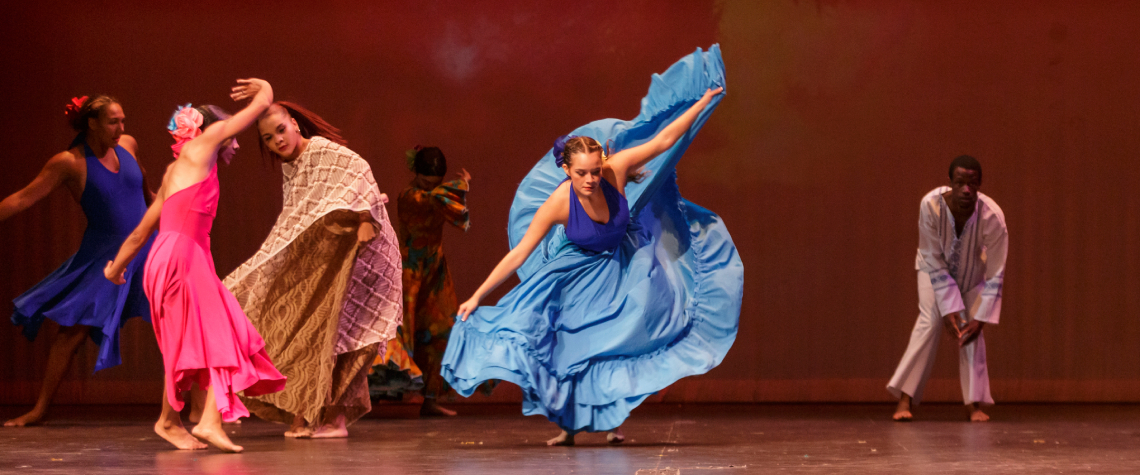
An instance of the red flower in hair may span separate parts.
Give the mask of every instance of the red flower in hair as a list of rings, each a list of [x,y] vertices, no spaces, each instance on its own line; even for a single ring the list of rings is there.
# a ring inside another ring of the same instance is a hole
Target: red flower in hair
[[[89,96],[84,96],[80,97],[73,97],[70,104],[65,105],[65,116],[72,117],[80,111],[83,105],[87,100]]]

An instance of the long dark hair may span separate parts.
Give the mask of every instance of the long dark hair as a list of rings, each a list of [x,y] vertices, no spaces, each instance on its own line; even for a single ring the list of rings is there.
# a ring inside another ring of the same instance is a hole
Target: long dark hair
[[[261,117],[265,117],[278,112],[283,112],[296,121],[303,138],[310,139],[314,136],[320,136],[343,146],[347,146],[347,142],[340,134],[340,130],[313,112],[295,103],[284,101],[277,101],[272,104]],[[259,138],[258,142],[261,155],[264,159],[273,163],[280,163],[282,158],[270,150],[263,140]]]

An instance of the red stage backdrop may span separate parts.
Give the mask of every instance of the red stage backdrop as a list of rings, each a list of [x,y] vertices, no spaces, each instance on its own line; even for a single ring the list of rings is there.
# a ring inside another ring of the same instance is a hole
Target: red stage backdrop
[[[662,396],[667,401],[886,401],[884,387],[902,353],[917,312],[914,269],[918,199],[944,181],[950,158],[968,152],[985,166],[985,191],[1005,209],[1011,237],[1002,324],[986,328],[994,395],[998,401],[1140,401],[1140,296],[1134,270],[1140,268],[1140,197],[1129,187],[1139,179],[1140,5],[1134,2],[988,1],[933,2],[755,1],[375,2],[324,6],[314,2],[198,2],[174,5],[130,0],[59,5],[22,1],[1,18],[0,139],[5,149],[0,195],[16,191],[73,138],[63,121],[63,105],[72,96],[107,92],[121,99],[152,187],[171,158],[165,125],[176,104],[212,102],[233,109],[226,93],[235,78],[253,76],[270,80],[279,98],[299,102],[342,128],[352,147],[370,162],[381,189],[394,197],[412,177],[403,166],[403,151],[417,144],[441,146],[453,171],[465,166],[473,175],[470,232],[447,231],[446,248],[461,299],[470,295],[507,249],[505,225],[515,186],[556,137],[592,119],[635,116],[651,75],[684,55],[719,41],[727,67],[730,92],[678,168],[684,196],[719,213],[732,233],[747,270],[739,338],[723,364],[709,374],[680,381]],[[223,276],[256,251],[281,208],[280,172],[259,160],[254,133],[245,133],[235,163],[221,169],[222,198],[213,236],[215,260]],[[0,227],[0,300],[9,301],[47,275],[76,249],[85,224],[78,205],[62,190]],[[155,403],[161,395],[161,362],[150,326],[135,318],[123,332],[123,365],[91,376],[95,345],[86,344],[56,400],[61,403]],[[38,341],[29,344],[10,324],[0,325],[0,403],[32,403],[55,326],[46,325]],[[929,394],[933,400],[958,401],[956,357],[946,341]],[[496,398],[518,397],[507,387]]]

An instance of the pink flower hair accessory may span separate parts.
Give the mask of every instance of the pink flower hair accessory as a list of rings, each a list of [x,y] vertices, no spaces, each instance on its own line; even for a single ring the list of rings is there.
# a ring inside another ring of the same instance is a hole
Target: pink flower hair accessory
[[[170,133],[176,142],[171,146],[175,158],[179,157],[182,148],[185,143],[202,134],[202,132],[200,128],[204,120],[203,115],[189,103],[183,106],[179,106],[171,118],[167,128]]]

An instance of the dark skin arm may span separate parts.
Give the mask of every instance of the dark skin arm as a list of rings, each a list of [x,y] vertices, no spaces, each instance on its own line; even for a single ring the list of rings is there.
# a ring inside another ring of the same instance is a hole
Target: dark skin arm
[[[981,333],[985,325],[985,322],[974,320],[968,323],[962,330],[958,342],[960,347],[967,345],[978,337]]]
[[[83,158],[77,158],[71,151],[61,152],[50,159],[31,183],[0,201],[0,221],[3,221],[35,204],[60,186],[66,186],[72,189],[73,194],[77,200],[81,193],[82,187],[79,183],[79,173],[76,162]]]
[[[963,318],[960,312],[955,312],[943,318],[944,323],[949,331],[957,338],[959,347],[965,346],[974,340],[981,332],[986,323],[977,320],[973,320],[967,323],[963,324]]]
[[[155,192],[150,189],[148,185],[147,178],[147,174],[145,168],[144,169],[140,163],[139,167],[143,177],[142,188],[144,199],[145,204],[149,207],[154,201],[156,196]]]
[[[943,322],[949,332],[956,338],[961,338],[961,319],[960,312],[954,312],[943,317]]]

